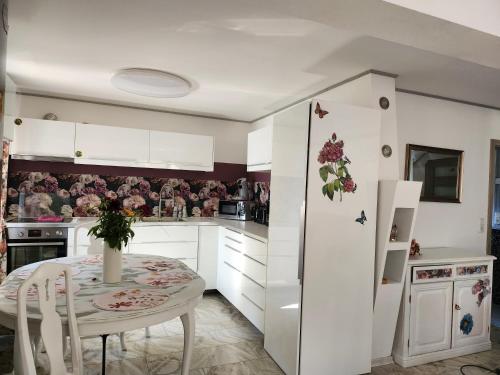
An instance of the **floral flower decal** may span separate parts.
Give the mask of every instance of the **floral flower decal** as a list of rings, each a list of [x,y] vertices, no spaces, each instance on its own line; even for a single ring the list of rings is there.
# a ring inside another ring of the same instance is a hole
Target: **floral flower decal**
[[[342,193],[355,193],[357,186],[349,173],[347,166],[351,163],[347,156],[344,155],[344,144],[343,140],[337,140],[336,133],[333,133],[330,139],[326,141],[318,156],[318,162],[324,166],[319,168],[319,174],[321,178],[325,183],[322,188],[323,195],[328,197],[332,202],[336,191],[338,192],[340,197],[340,201],[342,201]],[[333,177],[329,180],[330,175]]]
[[[461,330],[463,334],[468,335],[471,333],[473,326],[474,325],[472,315],[469,313],[468,313],[464,315],[460,323],[460,330]]]
[[[473,295],[477,295],[478,300],[476,302],[479,308],[481,306],[482,302],[487,295],[491,293],[490,280],[487,278],[483,280],[478,280],[476,284],[473,285],[472,290]]]

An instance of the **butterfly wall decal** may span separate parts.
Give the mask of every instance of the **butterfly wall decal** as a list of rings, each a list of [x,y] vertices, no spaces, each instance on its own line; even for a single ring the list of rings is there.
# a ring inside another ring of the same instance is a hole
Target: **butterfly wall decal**
[[[355,221],[363,225],[364,225],[365,221],[367,221],[366,214],[365,216],[365,211],[363,210],[362,209],[360,217],[355,219]]]
[[[319,117],[321,119],[329,113],[328,111],[324,110],[322,110],[320,105],[318,101],[316,104],[315,112]]]

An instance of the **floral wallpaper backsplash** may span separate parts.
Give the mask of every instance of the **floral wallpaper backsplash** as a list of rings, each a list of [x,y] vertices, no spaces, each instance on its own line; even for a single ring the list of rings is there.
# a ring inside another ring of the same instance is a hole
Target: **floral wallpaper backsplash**
[[[45,172],[17,172],[9,174],[8,185],[7,216],[16,216],[20,215],[19,200],[24,192],[24,216],[35,217],[45,215],[58,215],[80,217],[95,216],[99,214],[99,204],[103,198],[117,198],[121,200],[124,207],[135,208],[145,204],[152,208],[153,214],[157,214],[160,197],[159,192],[165,185],[162,206],[164,216],[172,216],[174,205],[186,206],[188,216],[203,217],[209,217],[217,215],[219,200],[230,200],[237,196],[238,192],[236,181],[226,182],[211,180],[188,180],[173,178],[169,178],[126,176],[104,176],[89,174],[56,174]],[[265,204],[269,198],[269,182],[264,182],[254,182],[255,197],[261,204]]]

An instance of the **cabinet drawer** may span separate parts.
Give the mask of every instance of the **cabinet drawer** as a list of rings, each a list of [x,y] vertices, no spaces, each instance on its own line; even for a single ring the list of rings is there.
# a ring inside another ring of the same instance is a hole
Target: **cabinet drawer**
[[[198,226],[187,226],[165,225],[161,226],[145,226],[133,227],[135,235],[131,242],[132,244],[158,242],[193,242],[198,241]]]
[[[412,281],[414,284],[421,283],[437,282],[442,281],[453,280],[454,276],[454,265],[441,265],[439,266],[429,266],[413,267],[412,274]]]
[[[129,253],[136,254],[142,254],[155,255],[167,257],[172,258],[192,258],[196,259],[198,255],[198,242],[171,242],[169,243],[134,243],[129,245]]]
[[[185,259],[179,258],[179,262],[180,261],[185,264],[192,270],[195,272],[197,272],[198,264],[197,265],[197,260],[196,258],[192,259]]]
[[[253,302],[245,293],[241,293],[241,301],[239,309],[244,316],[262,332],[264,332],[264,310]]]
[[[260,263],[244,254],[242,258],[242,273],[255,282],[265,288],[266,286],[266,266]]]
[[[237,250],[229,245],[225,244],[223,250],[223,261],[227,262],[241,272],[243,259],[241,252]]]
[[[257,240],[246,235],[244,235],[244,250],[245,254],[263,264],[267,264],[267,243]]]
[[[252,301],[262,309],[265,309],[265,289],[261,285],[254,282],[254,281],[244,274],[243,273],[242,284],[242,293],[248,297]]]
[[[244,248],[243,247],[244,239],[244,235],[241,233],[234,230],[228,228],[224,228],[223,234],[224,238],[224,241],[230,243],[240,249]]]
[[[468,278],[482,277],[487,276],[490,272],[488,263],[470,263],[468,264],[464,264],[456,265],[455,272],[455,277],[459,279]]]

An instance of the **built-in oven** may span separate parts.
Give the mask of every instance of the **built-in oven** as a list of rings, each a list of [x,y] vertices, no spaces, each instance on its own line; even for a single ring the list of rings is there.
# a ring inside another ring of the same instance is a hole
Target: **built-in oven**
[[[12,227],[7,229],[7,273],[25,265],[45,260],[67,256],[67,241],[68,233],[67,228],[41,227]]]

